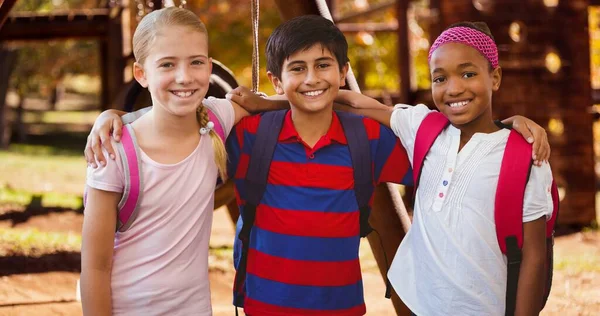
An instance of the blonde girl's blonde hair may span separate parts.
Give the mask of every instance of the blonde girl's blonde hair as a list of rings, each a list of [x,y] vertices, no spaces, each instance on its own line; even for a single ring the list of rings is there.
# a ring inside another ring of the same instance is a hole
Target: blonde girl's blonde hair
[[[207,29],[201,20],[191,11],[183,8],[175,7],[169,7],[150,12],[140,21],[133,35],[133,51],[136,62],[142,65],[149,53],[150,47],[158,34],[168,35],[168,31],[169,27],[178,26],[187,27],[194,31],[197,31],[208,36]]]
[[[168,35],[168,28],[175,26],[189,27],[192,31],[197,31],[208,36],[206,27],[202,22],[192,11],[177,7],[169,7],[153,11],[145,16],[140,22],[137,27],[133,37],[133,51],[135,59],[138,64],[142,65],[149,54],[150,47],[153,43],[157,35],[161,34]],[[227,161],[227,155],[223,141],[217,134],[214,129],[210,129],[209,135],[212,141],[215,162],[221,179],[225,181],[227,177],[227,171],[226,167]],[[209,121],[207,109],[202,103],[197,109],[196,116],[200,126],[206,128]]]
[[[217,134],[214,129],[210,129],[209,134],[211,139],[214,152],[214,156],[215,162],[217,166],[220,178],[224,181],[227,179],[227,153],[222,139]],[[209,121],[208,110],[205,105],[201,104],[197,109],[197,119],[201,127],[206,127]]]

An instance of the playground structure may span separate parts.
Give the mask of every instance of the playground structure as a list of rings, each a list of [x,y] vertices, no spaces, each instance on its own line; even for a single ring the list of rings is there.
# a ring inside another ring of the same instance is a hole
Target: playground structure
[[[531,118],[547,129],[552,149],[551,164],[561,192],[561,210],[558,225],[587,225],[595,219],[595,184],[592,128],[594,117],[590,109],[600,96],[590,85],[590,49],[588,29],[588,8],[600,2],[592,0],[430,0],[430,43],[447,25],[464,20],[481,20],[487,22],[499,45],[504,78],[502,89],[495,99],[495,112],[497,117],[507,117],[518,113]],[[140,2],[145,10],[163,7],[161,0],[145,1],[124,0],[107,2],[105,7],[89,10],[61,12],[45,15],[20,13],[9,14],[17,0],[5,0],[0,6],[0,46],[3,41],[43,40],[67,38],[93,38],[101,42],[102,86],[101,109],[133,107],[133,103],[143,103],[144,97],[135,82],[126,82],[124,72],[132,60],[131,37],[140,13]],[[334,16],[334,21],[347,35],[363,31],[397,33],[397,52],[401,79],[396,90],[390,92],[391,102],[414,104],[420,102],[429,103],[429,90],[411,90],[410,62],[407,13],[411,0],[383,1],[351,16]],[[370,223],[380,232],[384,246],[382,250],[377,235],[368,236],[382,275],[387,271],[383,250],[391,260],[405,232],[397,214],[400,201],[389,192],[387,185],[377,187]],[[264,10],[278,9],[283,21],[302,14],[319,14],[317,1],[297,1],[275,0],[276,8],[260,8]],[[0,141],[6,127],[3,106],[13,59],[9,53],[0,50]],[[224,67],[217,66],[209,94],[222,97],[228,88],[237,86],[236,78]],[[397,23],[392,25],[377,23],[351,23],[352,19],[388,8],[395,8]],[[233,196],[233,185],[227,183],[216,191],[215,206],[227,205],[233,221],[239,214]],[[392,299],[398,315],[408,315],[408,311],[395,294]],[[405,201],[409,206],[412,192],[407,190]],[[330,9],[341,1],[328,1]],[[186,6],[194,11],[193,1],[189,1]]]

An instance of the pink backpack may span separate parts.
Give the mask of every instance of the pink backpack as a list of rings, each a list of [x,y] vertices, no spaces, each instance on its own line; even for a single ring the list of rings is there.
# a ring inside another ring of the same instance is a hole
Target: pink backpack
[[[501,165],[495,200],[495,217],[496,233],[501,252],[506,255],[508,263],[507,270],[506,315],[514,315],[523,244],[523,207],[525,190],[531,169],[532,146],[517,132],[511,130],[506,146]],[[425,158],[428,152],[438,136],[450,123],[444,115],[438,112],[431,112],[425,118],[419,127],[416,136],[413,160],[413,176],[415,193],[418,186],[420,175]],[[545,305],[552,286],[554,230],[556,220],[558,215],[559,203],[558,192],[554,180],[552,186],[553,211],[551,219],[547,221],[546,234],[547,251],[546,270],[546,282],[543,305]]]
[[[117,144],[117,148],[124,169],[125,179],[123,194],[117,208],[117,231],[124,232],[131,226],[137,215],[138,207],[143,196],[143,182],[139,149],[131,124],[125,124],[123,127],[121,141]],[[221,139],[225,142],[225,135],[223,126],[219,119],[211,110],[207,108],[210,121],[214,123],[214,130]],[[87,185],[84,194],[84,208],[87,200]]]

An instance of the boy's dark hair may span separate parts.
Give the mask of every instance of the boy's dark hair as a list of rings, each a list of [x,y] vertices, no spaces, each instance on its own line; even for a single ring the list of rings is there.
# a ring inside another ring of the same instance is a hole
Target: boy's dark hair
[[[447,28],[445,29],[449,29],[455,27],[467,27],[481,32],[489,36],[495,43],[495,39],[491,32],[491,31],[488,26],[485,22],[478,22],[462,21],[464,22],[459,22],[451,25]]]
[[[282,68],[284,61],[294,53],[308,49],[314,45],[319,43],[325,49],[329,50],[336,58],[339,65],[340,69],[349,61],[347,56],[348,46],[346,39],[341,31],[330,21],[323,17],[316,15],[304,15],[296,17],[285,22],[278,26],[272,33],[267,42],[266,47],[267,70],[274,74],[277,78],[281,78]]]

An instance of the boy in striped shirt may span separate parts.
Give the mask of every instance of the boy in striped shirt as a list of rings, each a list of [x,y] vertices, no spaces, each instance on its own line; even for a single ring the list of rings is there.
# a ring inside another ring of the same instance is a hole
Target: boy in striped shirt
[[[266,190],[256,209],[256,215],[250,235],[245,277],[242,290],[234,292],[234,305],[244,308],[247,315],[328,315],[353,316],[366,314],[359,260],[359,207],[355,196],[353,168],[346,137],[337,113],[333,109],[333,103],[340,87],[344,85],[348,64],[346,39],[339,29],[329,21],[319,16],[301,16],[286,22],[275,29],[268,41],[266,50],[268,75],[277,93],[287,98],[290,110],[286,113],[270,166]],[[368,118],[361,118],[367,133],[373,170],[373,185],[383,182],[400,183],[407,175],[409,164],[405,151],[391,130]],[[229,172],[235,183],[236,199],[243,215],[248,197],[245,178],[262,115],[243,118],[234,128],[227,142],[230,166]],[[235,264],[239,269],[241,253],[241,241],[236,237]],[[240,216],[236,236],[244,224]]]

